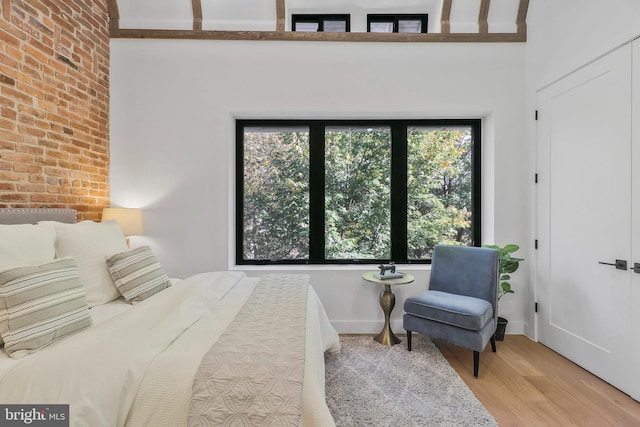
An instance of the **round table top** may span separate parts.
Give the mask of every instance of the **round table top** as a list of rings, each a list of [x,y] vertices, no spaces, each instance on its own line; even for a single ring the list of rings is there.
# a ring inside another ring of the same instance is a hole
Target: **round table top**
[[[399,278],[391,279],[379,279],[374,276],[374,274],[379,274],[378,271],[370,271],[363,274],[362,278],[367,281],[373,283],[377,284],[390,285],[401,285],[410,283],[414,281],[414,276],[407,273],[403,273],[403,277]]]

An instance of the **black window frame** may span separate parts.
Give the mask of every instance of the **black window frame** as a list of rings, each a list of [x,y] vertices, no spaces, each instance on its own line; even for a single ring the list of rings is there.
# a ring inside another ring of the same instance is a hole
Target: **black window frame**
[[[345,32],[350,32],[350,14],[292,14],[291,27],[291,31],[297,31],[296,27],[298,23],[318,23],[318,28],[317,32],[324,32],[324,23],[327,21],[345,21]]]
[[[367,14],[367,32],[371,32],[371,23],[374,22],[393,23],[393,33],[399,33],[399,21],[404,20],[417,20],[421,21],[421,33],[428,33],[427,23],[428,25],[428,14]],[[405,34],[411,34],[409,33],[402,33]]]
[[[407,182],[408,178],[407,145],[407,129],[414,126],[421,127],[446,127],[467,126],[471,128],[473,140],[471,168],[471,203],[472,207],[471,230],[471,246],[481,246],[481,207],[482,120],[478,118],[463,118],[459,119],[353,120],[257,119],[236,119],[236,222],[235,259],[236,265],[296,265],[357,264],[377,264],[390,261],[400,264],[430,264],[432,259],[408,259],[407,227],[408,197]],[[334,126],[351,126],[355,127],[378,126],[389,126],[391,130],[391,242],[391,259],[326,259],[324,254],[325,244],[325,212],[324,208],[325,188],[324,159],[325,151],[325,128]],[[254,127],[309,127],[310,158],[309,191],[309,259],[301,260],[286,259],[278,260],[249,260],[243,258],[244,218],[244,129]]]

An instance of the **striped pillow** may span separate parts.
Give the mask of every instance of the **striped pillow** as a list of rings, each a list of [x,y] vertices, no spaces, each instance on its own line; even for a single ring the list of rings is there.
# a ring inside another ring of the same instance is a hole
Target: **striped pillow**
[[[107,267],[116,286],[127,302],[134,303],[141,301],[165,289],[170,286],[170,281],[159,262],[148,246],[143,246],[132,250],[114,255],[107,259]]]
[[[34,267],[24,267],[11,269],[0,273],[0,333],[5,343],[5,350],[13,358],[21,358],[67,336],[89,327],[91,322],[85,291],[79,279],[78,271],[74,259],[69,257]]]

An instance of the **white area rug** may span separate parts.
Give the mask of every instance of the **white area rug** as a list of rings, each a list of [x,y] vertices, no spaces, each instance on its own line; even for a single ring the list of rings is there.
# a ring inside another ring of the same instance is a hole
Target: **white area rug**
[[[369,427],[454,426],[497,426],[496,421],[481,404],[432,342],[422,335],[413,334],[412,351],[406,351],[406,341],[392,347],[382,345],[374,341],[371,336],[341,336],[342,349],[340,353],[326,356],[326,394],[328,405],[338,427],[348,427],[365,426]],[[473,360],[470,352],[469,363]]]

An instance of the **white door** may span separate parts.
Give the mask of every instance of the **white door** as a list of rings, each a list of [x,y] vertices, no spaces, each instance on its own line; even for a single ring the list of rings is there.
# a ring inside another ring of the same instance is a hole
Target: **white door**
[[[631,135],[631,45],[627,45],[580,69],[538,93],[538,225],[539,241],[537,275],[539,341],[615,386],[630,394],[639,380],[630,374],[632,342],[631,282],[634,275],[628,268],[618,269],[612,265],[619,259],[631,265],[632,160]]]
[[[633,203],[632,210],[632,265],[640,262],[640,41],[634,41],[632,48],[633,52],[632,79],[632,159],[633,169],[632,192]],[[632,339],[632,347],[630,353],[636,356],[632,363],[630,370],[631,377],[636,379],[634,388],[628,392],[633,398],[640,401],[640,364],[637,357],[640,353],[640,273],[632,273],[632,309]]]

